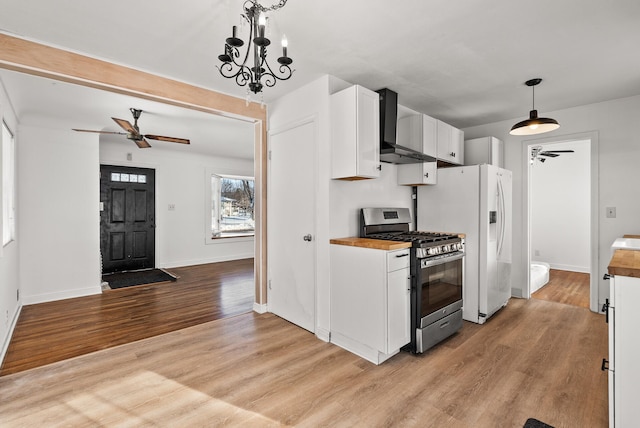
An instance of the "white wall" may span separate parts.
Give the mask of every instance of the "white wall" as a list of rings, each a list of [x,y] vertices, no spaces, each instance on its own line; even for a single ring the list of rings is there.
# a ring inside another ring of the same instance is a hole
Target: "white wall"
[[[25,304],[37,303],[91,294],[100,293],[99,224],[98,197],[98,149],[97,140],[92,142],[85,136],[75,132],[24,126],[19,126],[18,168],[19,222],[18,228],[20,243],[19,257],[21,293]]]
[[[640,180],[640,135],[636,125],[640,116],[640,96],[636,96],[551,112],[542,112],[544,117],[554,117],[562,126],[557,130],[545,135],[561,137],[591,131],[598,132],[599,148],[599,180],[598,222],[599,230],[598,265],[594,267],[592,274],[597,276],[599,283],[599,303],[603,303],[608,294],[608,282],[601,279],[606,270],[611,256],[610,247],[615,238],[627,234],[640,234],[640,203],[635,186]],[[536,139],[509,135],[508,131],[514,123],[523,118],[519,117],[509,120],[465,129],[465,138],[469,139],[479,137],[493,135],[503,140],[505,144],[505,167],[513,171],[514,242],[526,246],[526,237],[522,234],[524,227],[523,175],[524,155],[523,147],[526,141]],[[512,275],[512,290],[525,293],[528,271],[526,264],[526,250],[514,245],[514,260]],[[605,217],[605,207],[617,207],[617,218],[613,219]]]
[[[20,237],[16,226],[16,235],[14,240],[0,249],[0,364],[3,359],[9,344],[10,340],[21,307],[21,303],[16,296],[19,289],[19,274],[18,270],[19,262],[19,249]],[[19,142],[18,123],[1,80],[0,83],[0,120],[4,120],[14,134],[14,138],[17,149]],[[0,175],[0,212],[1,214],[3,200],[2,196],[1,173]],[[0,213],[0,231],[2,230],[2,217]],[[0,150],[0,165],[2,165],[2,150]],[[16,208],[16,217],[20,211]],[[0,149],[2,136],[0,132]]]
[[[331,238],[340,238],[358,236],[360,232],[359,217],[361,208],[370,207],[408,208],[413,211],[410,186],[398,186],[397,181],[397,165],[383,163],[380,177],[376,179],[350,181],[336,180],[331,180]]]
[[[148,149],[139,149],[131,142],[103,138],[100,144],[100,164],[106,164],[156,169],[156,267],[176,267],[248,258],[252,258],[254,254],[254,237],[211,240],[206,233],[210,212],[207,204],[208,176],[212,172],[225,175],[254,176],[253,160],[222,158],[194,153],[187,147],[178,151],[163,147],[166,143],[157,143]],[[131,153],[133,159],[127,162],[127,153]],[[168,211],[169,204],[175,205],[175,210]]]
[[[546,262],[554,269],[589,273],[590,265],[590,208],[591,204],[590,183],[590,148],[589,141],[580,141],[545,145],[542,150],[574,150],[574,153],[566,153],[554,158],[546,158],[545,162],[536,161],[530,167],[531,237],[532,260]]]

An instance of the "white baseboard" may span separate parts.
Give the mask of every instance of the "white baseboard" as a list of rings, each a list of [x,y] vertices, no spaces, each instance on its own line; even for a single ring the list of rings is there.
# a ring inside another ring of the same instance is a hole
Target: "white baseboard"
[[[267,312],[267,304],[259,304],[254,302],[253,305],[253,311],[259,314],[263,314]]]
[[[326,342],[330,342],[330,330],[329,330],[322,328],[316,328],[316,330],[315,334],[318,339],[323,341]]]
[[[17,324],[17,321],[21,312],[22,305],[19,303],[13,317],[6,336],[3,341],[3,345],[0,351],[0,367],[4,361],[13,333]]]
[[[63,291],[58,292],[33,295],[28,295],[22,296],[22,301],[23,305],[37,304],[71,298],[87,296],[90,295],[101,294],[102,290],[100,285],[97,286]]]
[[[590,273],[590,268],[588,267],[574,266],[570,265],[556,264],[549,263],[551,269],[561,270],[574,272],[583,273]]]
[[[159,268],[172,268],[190,266],[212,263],[214,263],[230,261],[254,258],[253,252],[243,254],[238,254],[231,257],[215,257],[200,259],[180,260],[176,261],[162,262],[158,262],[157,264]]]
[[[511,288],[511,296],[514,297],[519,298],[523,298],[523,290],[519,288]]]

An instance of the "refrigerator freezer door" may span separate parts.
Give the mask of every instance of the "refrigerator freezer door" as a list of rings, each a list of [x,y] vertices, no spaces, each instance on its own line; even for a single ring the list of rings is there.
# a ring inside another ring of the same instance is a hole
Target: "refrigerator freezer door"
[[[487,318],[506,305],[511,295],[511,250],[512,244],[511,235],[512,218],[511,171],[489,166],[488,171],[488,196],[491,201],[495,196],[495,203],[497,207],[496,242],[489,241],[487,247],[487,280],[485,284],[481,282],[481,296],[486,296],[486,308],[481,297],[480,311],[486,310]],[[486,284],[486,293],[482,288]]]

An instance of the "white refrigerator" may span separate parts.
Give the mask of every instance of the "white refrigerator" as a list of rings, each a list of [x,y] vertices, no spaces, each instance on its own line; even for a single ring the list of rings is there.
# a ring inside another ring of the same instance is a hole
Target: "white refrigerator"
[[[506,305],[511,295],[512,231],[512,172],[492,165],[485,164],[459,167],[439,168],[437,172],[437,184],[418,188],[418,206],[417,210],[418,230],[441,232],[465,233],[465,255],[463,289],[463,319],[482,324],[497,311]]]

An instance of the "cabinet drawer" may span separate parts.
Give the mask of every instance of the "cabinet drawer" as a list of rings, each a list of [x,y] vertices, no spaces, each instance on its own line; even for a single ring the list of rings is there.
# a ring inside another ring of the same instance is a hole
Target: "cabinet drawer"
[[[400,269],[408,268],[410,264],[409,249],[400,250],[387,253],[387,271],[390,272]]]

